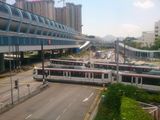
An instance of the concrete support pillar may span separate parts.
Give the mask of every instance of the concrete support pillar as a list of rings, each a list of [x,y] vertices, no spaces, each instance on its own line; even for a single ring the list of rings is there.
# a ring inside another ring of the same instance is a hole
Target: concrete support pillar
[[[20,59],[23,60],[24,58],[24,52],[20,52]]]
[[[133,75],[131,78],[131,84],[133,84]]]
[[[61,55],[63,55],[63,49],[62,49],[60,50],[59,50]]]
[[[4,58],[4,54],[2,53],[0,53],[0,72],[6,71],[5,70],[5,65]]]
[[[138,83],[138,77],[136,77],[135,80],[136,81],[135,84],[137,87]]]
[[[54,50],[51,50],[52,54],[53,56],[54,54]]]
[[[38,56],[41,56],[42,55],[42,51],[38,51]]]

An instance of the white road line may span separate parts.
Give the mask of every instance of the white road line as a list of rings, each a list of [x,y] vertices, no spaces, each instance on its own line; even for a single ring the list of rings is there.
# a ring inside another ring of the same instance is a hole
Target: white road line
[[[67,108],[65,108],[62,113],[63,115],[67,110]]]
[[[61,116],[60,115],[55,119],[58,120],[59,120]]]
[[[72,104],[71,102],[69,105],[68,103],[68,105],[62,112],[56,119],[57,120],[59,120],[61,116],[65,113]]]
[[[27,119],[31,117],[33,115],[31,114],[29,115],[24,119]]]
[[[71,103],[66,107],[68,108],[73,104]]]
[[[90,96],[86,98],[81,102],[85,102],[89,100],[94,94],[93,92],[89,95]]]

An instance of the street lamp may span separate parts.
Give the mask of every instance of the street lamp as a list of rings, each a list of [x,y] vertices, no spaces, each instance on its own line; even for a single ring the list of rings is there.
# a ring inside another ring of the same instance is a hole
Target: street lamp
[[[41,52],[42,65],[42,70],[43,80],[43,84],[45,84],[44,71],[45,73],[44,68],[44,55],[43,44],[43,40],[41,43],[41,50],[42,54]]]
[[[116,74],[117,82],[119,82],[119,39],[117,39],[116,44],[116,62],[117,66],[116,69],[117,73]]]
[[[11,91],[11,104],[13,104],[13,87],[12,74],[12,70],[11,66],[12,66],[11,62],[11,58],[9,61],[9,65],[10,77],[10,83],[11,87],[10,85],[11,89],[10,87]],[[11,46],[11,42],[9,45],[9,54],[11,54],[11,47],[10,49]]]

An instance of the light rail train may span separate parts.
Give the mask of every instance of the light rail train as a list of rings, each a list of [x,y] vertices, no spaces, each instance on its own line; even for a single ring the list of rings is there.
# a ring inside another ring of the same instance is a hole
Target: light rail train
[[[141,74],[126,72],[119,72],[119,82],[124,83],[130,84],[141,87],[142,88],[149,90],[153,90],[160,91],[160,75],[153,75],[145,74]]]
[[[69,69],[51,68],[45,68],[45,79],[49,81],[66,82],[82,83],[99,84],[106,84],[118,82],[128,84],[134,85],[145,89],[150,90],[160,91],[160,76],[158,75],[154,75],[142,74],[127,72],[119,72],[119,79],[117,82],[116,79],[115,80],[117,74],[110,70],[105,70],[81,69]],[[42,68],[34,68],[33,74],[33,78],[40,81],[43,79],[43,75]]]
[[[86,70],[76,69],[68,69],[52,68],[45,68],[44,72],[45,74],[45,79],[49,81],[56,81],[63,82],[61,81],[68,82],[74,82],[83,83],[100,84],[104,84],[111,83],[112,77],[111,79],[111,75],[112,75],[110,70],[93,70],[89,69],[89,70],[84,69]],[[34,68],[33,74],[33,78],[37,80],[42,80],[43,76],[42,68]]]
[[[84,66],[87,67],[92,66],[94,68],[112,70],[116,70],[117,64],[115,63],[93,63],[91,66],[90,63],[87,61],[80,61],[68,60],[64,59],[66,60],[60,59],[50,59],[50,62],[51,64],[64,65],[80,66]],[[160,68],[156,67],[144,66],[133,65],[125,64],[119,64],[119,70],[122,71],[129,71],[139,73],[148,72],[152,70],[160,70]]]

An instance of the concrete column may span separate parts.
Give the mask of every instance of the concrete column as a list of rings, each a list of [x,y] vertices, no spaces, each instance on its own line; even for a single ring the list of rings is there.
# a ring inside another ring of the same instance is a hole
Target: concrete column
[[[131,77],[131,84],[133,84],[133,77]]]
[[[38,51],[38,56],[41,56],[42,55],[42,51]]]
[[[52,51],[52,55],[54,55],[54,50],[50,50]]]
[[[2,53],[0,53],[0,72],[6,71],[5,70],[5,65],[4,58],[4,54]]]
[[[137,87],[138,83],[138,77],[136,77],[135,80],[136,81],[135,84]]]
[[[23,60],[24,58],[24,52],[20,52],[20,59]]]

